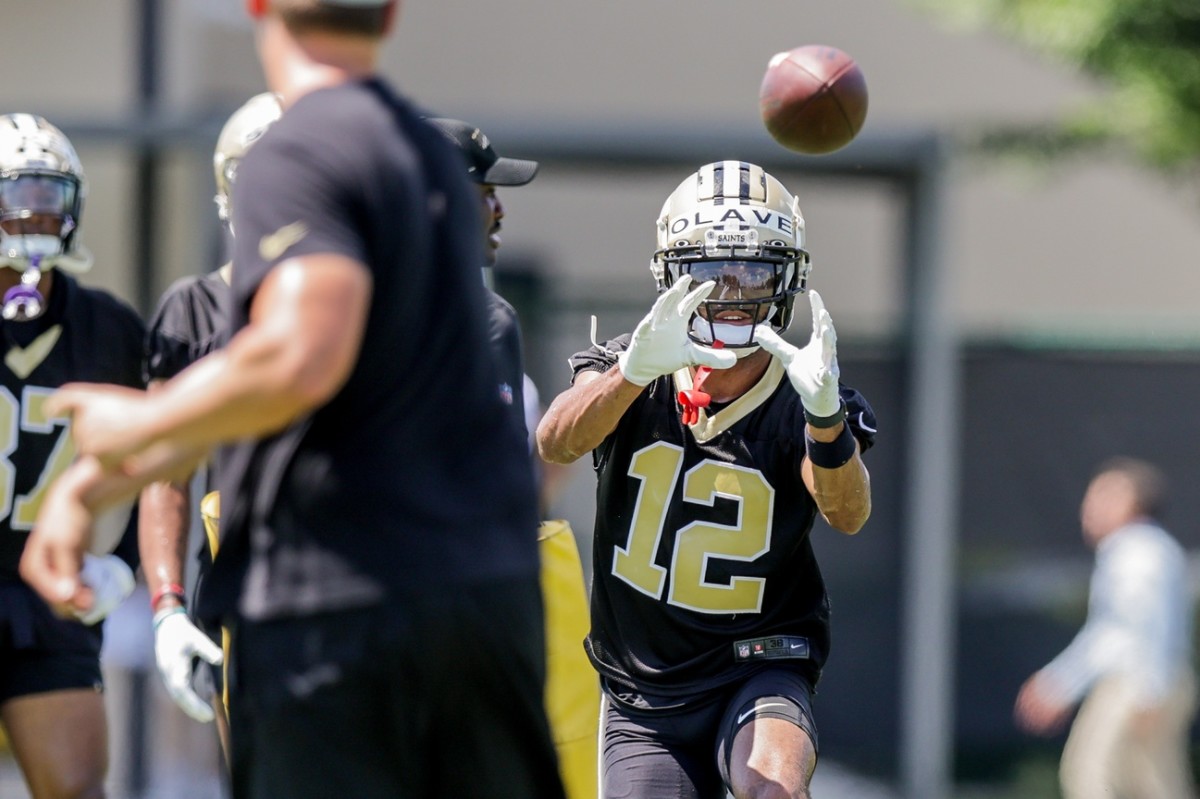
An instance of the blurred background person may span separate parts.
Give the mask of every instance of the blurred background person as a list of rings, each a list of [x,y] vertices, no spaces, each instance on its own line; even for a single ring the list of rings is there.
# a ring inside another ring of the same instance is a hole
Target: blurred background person
[[[193,515],[190,479],[150,483],[140,494],[139,545],[155,618],[155,653],[158,671],[172,698],[186,714],[203,723],[216,719],[223,751],[228,755],[228,728],[221,697],[223,682],[222,677],[221,630],[212,630],[206,635],[188,618],[185,583],[187,543]],[[190,275],[176,282],[163,294],[146,333],[145,380],[151,390],[218,348],[229,325],[229,278],[232,264],[227,263],[205,275]],[[231,235],[229,197],[242,158],[282,113],[280,99],[266,90],[242,104],[221,128],[212,160],[216,185],[217,215]],[[210,706],[192,687],[192,665],[197,656],[213,665],[215,693]],[[217,551],[216,535],[211,535],[198,554],[200,581]]]
[[[1188,733],[1196,708],[1196,690],[1191,660],[1193,603],[1188,589],[1185,551],[1159,523],[1167,483],[1160,469],[1146,462],[1121,457],[1101,464],[1086,491],[1079,511],[1083,538],[1097,552],[1090,583],[1087,621],[1068,647],[1022,685],[1015,707],[1016,721],[1026,731],[1046,735],[1061,730],[1076,704],[1083,702],[1068,736],[1060,764],[1060,783],[1067,799],[1129,796],[1141,799],[1188,799],[1196,794],[1187,754]]]
[[[80,285],[73,276],[90,270],[93,258],[78,240],[86,187],[81,163],[71,142],[57,127],[38,115],[19,113],[0,116],[0,291],[3,295],[3,364],[0,368],[0,599],[0,721],[33,798],[102,797],[109,759],[107,722],[100,659],[103,620],[135,587],[136,552],[131,534],[121,538],[118,554],[85,555],[82,579],[89,587],[88,608],[61,619],[18,577],[18,563],[49,483],[70,465],[75,451],[68,434],[69,419],[47,413],[45,402],[57,387],[75,380],[98,380],[139,388],[143,323],[131,307],[104,291]],[[112,551],[111,540],[93,550]]]
[[[139,548],[154,615],[155,658],[158,670],[169,695],[189,717],[201,722],[216,721],[222,751],[228,763],[228,720],[225,712],[222,647],[227,649],[227,636],[219,629],[201,630],[187,612],[186,561],[191,523],[196,511],[191,502],[190,479],[151,483],[140,494]],[[190,275],[175,282],[162,296],[148,326],[144,376],[151,391],[218,347],[229,324],[231,262],[205,275]],[[217,213],[226,230],[232,235],[230,197],[238,166],[245,155],[282,113],[278,97],[269,91],[251,97],[230,116],[219,134],[213,157]],[[216,532],[209,522],[219,517],[219,500],[215,494],[205,498],[206,541],[197,554],[199,568],[194,592],[198,590],[219,547]],[[193,686],[193,665],[198,657],[211,665],[211,705]],[[214,475],[207,473],[206,484],[215,485]]]
[[[582,645],[588,629],[589,614],[584,576],[575,535],[567,519],[543,520],[538,530],[542,593],[545,616],[547,670],[545,704],[559,762],[559,770],[569,799],[595,799],[597,788],[596,770],[600,700],[599,684]],[[480,199],[484,252],[483,281],[488,288],[489,334],[499,370],[501,398],[509,407],[516,423],[530,433],[537,427],[542,411],[536,386],[525,372],[520,321],[514,308],[493,289],[492,271],[497,261],[504,207],[497,193],[497,186],[515,187],[529,184],[537,174],[539,162],[500,156],[488,136],[481,129],[465,121],[448,118],[432,118],[428,121],[448,137],[466,158],[469,178],[476,184]],[[531,454],[538,472],[542,511],[546,509],[562,467],[539,460],[531,437]]]

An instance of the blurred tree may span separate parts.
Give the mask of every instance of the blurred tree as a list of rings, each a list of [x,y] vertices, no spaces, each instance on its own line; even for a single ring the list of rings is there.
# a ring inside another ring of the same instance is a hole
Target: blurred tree
[[[990,149],[1025,149],[1045,154],[1114,142],[1126,143],[1151,164],[1178,173],[1182,169],[1194,177],[1200,175],[1200,2],[1196,0],[911,0],[917,4],[977,29],[996,29],[1040,51],[1054,55],[1108,84],[1113,90],[1051,129],[993,131],[985,140]]]

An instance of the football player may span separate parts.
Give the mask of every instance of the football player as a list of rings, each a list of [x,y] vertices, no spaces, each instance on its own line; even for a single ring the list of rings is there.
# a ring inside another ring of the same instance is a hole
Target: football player
[[[48,414],[44,403],[55,389],[68,381],[99,380],[140,388],[143,326],[135,310],[107,293],[80,285],[73,276],[88,271],[93,259],[78,239],[86,185],[79,159],[67,136],[40,116],[19,113],[0,116],[0,291],[3,295],[3,365],[0,374],[0,540],[0,721],[32,795],[37,798],[102,796],[107,764],[107,733],[99,658],[102,634],[99,622],[133,590],[136,555],[132,534],[125,537],[116,554],[85,555],[83,580],[90,585],[89,608],[77,611],[76,618],[59,618],[18,576],[18,563],[48,486],[72,462],[74,451],[66,418]]]
[[[604,688],[601,776],[605,797],[751,797],[770,787],[773,795],[807,797],[819,743],[810,698],[829,650],[828,599],[809,536],[817,512],[836,530],[855,534],[869,517],[871,492],[861,453],[875,441],[874,411],[857,391],[840,383],[833,323],[817,292],[806,289],[810,262],[799,203],[779,181],[752,163],[725,161],[706,165],[690,176],[667,198],[657,222],[658,247],[650,266],[661,295],[635,331],[572,356],[573,385],[554,400],[539,427],[536,440],[546,461],[568,463],[591,451],[598,482],[590,630],[585,646]],[[811,338],[802,348],[783,340],[798,296],[808,300]]]
[[[184,583],[186,552],[192,509],[188,479],[155,483],[143,490],[140,499],[139,543],[143,568],[152,599],[157,668],[170,696],[191,717],[202,722],[216,721],[223,752],[228,760],[228,727],[223,701],[222,647],[228,638],[216,629],[211,637],[200,630],[187,614]],[[150,322],[146,342],[145,378],[152,390],[219,346],[227,325],[231,264],[201,276],[188,276],[176,282],[165,292]],[[253,96],[230,116],[220,132],[213,157],[217,214],[231,235],[230,195],[241,159],[283,113],[277,96],[269,91]],[[214,695],[211,704],[200,697],[192,685],[193,664],[197,657],[218,668],[213,668]],[[199,586],[219,547],[215,527],[199,554]],[[215,525],[219,500],[215,495],[206,499],[206,528]]]

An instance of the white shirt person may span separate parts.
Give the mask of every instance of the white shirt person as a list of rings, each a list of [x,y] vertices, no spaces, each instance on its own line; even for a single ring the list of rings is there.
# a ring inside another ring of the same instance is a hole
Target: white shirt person
[[[1152,799],[1187,799],[1196,795],[1187,753],[1189,729],[1196,710],[1196,690],[1191,661],[1193,602],[1188,577],[1186,551],[1156,520],[1164,492],[1164,480],[1156,466],[1122,457],[1103,464],[1089,485],[1079,510],[1084,540],[1096,549],[1086,622],[1066,649],[1024,683],[1017,698],[1015,716],[1020,727],[1037,734],[1052,734],[1061,728],[1078,702],[1083,701],[1064,747],[1059,773],[1063,795],[1069,799],[1130,795]]]

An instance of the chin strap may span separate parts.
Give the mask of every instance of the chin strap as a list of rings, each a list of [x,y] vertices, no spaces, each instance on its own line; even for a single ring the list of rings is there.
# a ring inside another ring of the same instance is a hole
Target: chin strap
[[[37,255],[31,257],[30,265],[21,275],[20,283],[6,291],[3,298],[3,306],[0,312],[4,319],[10,321],[28,321],[38,317],[45,311],[45,299],[37,289],[42,273],[39,266],[43,256]]]
[[[696,370],[693,386],[690,390],[682,390],[678,392],[678,400],[681,406],[681,420],[684,425],[696,424],[699,420],[699,409],[708,407],[711,401],[711,396],[702,391],[702,386],[713,368],[706,366],[699,366]],[[715,339],[711,345],[715,350],[724,348],[724,342]]]

